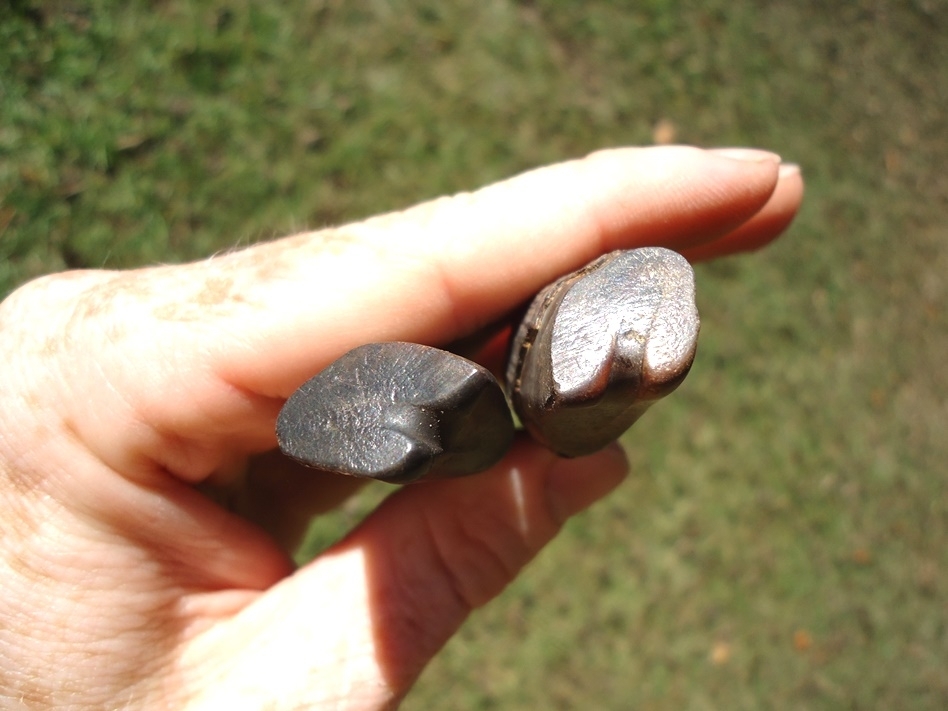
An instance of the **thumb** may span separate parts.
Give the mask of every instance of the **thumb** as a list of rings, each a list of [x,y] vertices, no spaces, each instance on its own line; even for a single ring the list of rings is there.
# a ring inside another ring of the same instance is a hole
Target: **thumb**
[[[426,664],[453,635],[471,611],[497,595],[558,531],[566,519],[614,489],[624,478],[628,464],[618,444],[588,457],[567,460],[558,458],[534,444],[522,440],[502,464],[481,475],[406,487],[393,495],[345,539],[196,642],[205,663],[215,667],[219,683],[208,683],[205,670],[201,688],[212,708],[253,708],[279,690],[282,708],[322,708],[324,704],[343,710],[391,708],[408,690]],[[228,661],[225,669],[213,663],[214,658]]]

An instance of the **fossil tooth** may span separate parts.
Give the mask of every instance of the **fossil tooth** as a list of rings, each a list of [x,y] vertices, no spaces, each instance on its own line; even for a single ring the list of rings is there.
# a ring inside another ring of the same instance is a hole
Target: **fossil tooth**
[[[508,391],[519,418],[534,438],[562,456],[579,456],[597,451],[618,437],[636,421],[651,404],[673,391],[684,380],[694,359],[700,322],[694,300],[694,274],[686,259],[673,251],[655,247],[612,252],[549,285],[535,297],[513,338],[506,377]]]
[[[487,369],[452,353],[418,344],[393,342],[368,344],[348,352],[293,393],[278,416],[277,441],[283,453],[309,466],[339,473],[397,483],[470,474],[488,468],[502,457],[513,440],[513,421],[500,385]]]

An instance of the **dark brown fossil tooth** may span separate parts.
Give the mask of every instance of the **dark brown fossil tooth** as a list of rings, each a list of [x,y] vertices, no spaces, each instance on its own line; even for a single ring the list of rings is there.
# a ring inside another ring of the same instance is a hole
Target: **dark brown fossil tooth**
[[[535,439],[562,456],[579,456],[597,451],[618,437],[639,418],[651,404],[673,391],[684,380],[694,359],[700,322],[694,300],[694,274],[686,259],[672,251],[658,247],[612,252],[548,286],[535,297],[513,338],[506,379],[511,400],[522,423]]]
[[[356,476],[398,483],[471,474],[488,468],[506,453],[513,439],[513,421],[501,387],[490,371],[453,353],[417,344],[393,342],[368,344],[348,352],[293,393],[278,416],[277,441],[284,454],[311,467]]]

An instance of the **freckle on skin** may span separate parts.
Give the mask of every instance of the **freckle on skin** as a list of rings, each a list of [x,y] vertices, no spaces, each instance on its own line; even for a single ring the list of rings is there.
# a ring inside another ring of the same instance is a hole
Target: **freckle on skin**
[[[232,262],[230,266],[240,269],[250,263],[255,267],[254,282],[267,282],[298,275],[302,264],[308,260],[322,260],[328,257],[343,255],[353,246],[357,246],[365,242],[362,238],[343,228],[335,228],[303,233],[271,242],[263,243],[225,257]]]
[[[203,288],[195,297],[193,303],[200,307],[211,307],[219,305],[233,298],[231,294],[233,287],[233,279],[230,278],[217,276],[208,278]]]
[[[159,275],[155,281],[160,288],[161,299],[152,296],[153,304],[152,313],[155,318],[162,321],[193,322],[226,315],[231,312],[233,305],[245,302],[233,278],[227,275],[222,262],[213,261],[200,263],[187,267],[173,273],[174,278],[164,279]]]
[[[234,306],[250,304],[252,291],[263,283],[290,278],[298,279],[308,261],[325,266],[327,257],[346,255],[355,246],[364,245],[366,240],[355,232],[340,227],[301,234],[273,241],[261,243],[245,249],[187,265],[159,266],[121,272],[103,272],[103,279],[80,294],[74,308],[74,317],[82,320],[98,318],[110,313],[120,313],[123,307],[131,304],[148,309],[153,317],[161,321],[196,322],[233,313]],[[60,344],[48,343],[47,352],[52,353]]]
[[[56,356],[61,349],[62,341],[59,337],[46,337],[43,341],[38,353],[44,358],[51,358]]]

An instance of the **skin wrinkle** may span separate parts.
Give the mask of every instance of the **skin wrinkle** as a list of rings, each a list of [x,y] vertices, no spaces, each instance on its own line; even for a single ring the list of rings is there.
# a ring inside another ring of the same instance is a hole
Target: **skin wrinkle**
[[[515,515],[506,504],[498,509],[494,508],[499,502],[494,498],[488,507],[481,501],[470,503],[469,515],[457,520],[440,518],[438,512],[426,515],[426,521],[434,548],[444,560],[457,590],[467,605],[473,609],[481,606],[495,594],[496,581],[510,579],[530,556],[530,551],[537,547],[520,534]],[[451,564],[451,559],[445,552],[451,549],[474,552],[464,559]],[[464,575],[461,571],[469,569],[472,560],[481,562],[477,571]],[[535,531],[537,526],[531,525],[528,530]],[[478,589],[483,582],[487,588]]]
[[[427,622],[429,601],[424,608],[415,603],[416,597],[410,592],[418,587],[417,572],[414,566],[410,571],[406,568],[402,574],[393,576],[397,579],[405,577],[405,573],[410,572],[412,576],[405,582],[398,581],[404,591],[389,595],[385,589],[375,591],[382,603],[382,609],[388,609],[387,617],[397,625],[398,633],[375,643],[380,646],[396,648],[395,658],[403,658],[400,647],[404,645],[418,647],[418,639],[425,638],[423,647],[433,654],[444,645],[440,629],[433,629]],[[424,507],[420,512],[419,520],[424,528],[425,544],[424,569],[433,565],[437,572],[432,577],[423,569],[424,576],[448,582],[437,589],[441,592],[438,602],[440,615],[444,620],[456,619],[460,622],[466,619],[475,606],[467,596],[450,560],[450,554],[444,547],[444,542],[439,534],[441,526],[437,525],[428,507]],[[409,607],[401,603],[395,611],[391,609],[391,601],[413,601]],[[412,663],[405,676],[412,677],[421,672]],[[446,601],[443,593],[447,593]]]
[[[173,478],[148,490],[141,489],[133,494],[137,496],[139,513],[136,518],[116,519],[115,526],[130,538],[143,543],[145,547],[161,552],[163,557],[183,565],[188,574],[188,587],[193,589],[231,587],[262,590],[292,572],[292,562],[254,525],[218,507],[194,489]],[[180,534],[173,538],[162,538],[161,530],[171,526]]]
[[[216,383],[210,386],[220,400],[233,403],[226,409],[230,418],[237,409],[247,412],[248,425],[239,429],[225,423],[205,428],[206,432],[203,438],[188,437],[180,433],[195,429],[181,422],[169,422],[158,412],[148,412],[139,408],[135,417],[150,436],[141,440],[139,447],[149,459],[176,477],[190,483],[197,483],[222,470],[225,464],[232,465],[235,460],[234,451],[241,453],[244,457],[274,448],[276,444],[274,429],[277,415],[285,399],[259,394],[222,378],[216,378]],[[214,423],[218,408],[208,408],[208,412],[196,416],[209,423]],[[262,413],[268,413],[266,427],[255,421]],[[227,458],[222,457],[224,452],[233,453]]]
[[[431,559],[441,573],[440,578],[448,582],[447,589],[451,591],[453,597],[457,602],[459,609],[463,611],[462,619],[478,607],[477,600],[456,571],[456,565],[451,562],[454,538],[449,547],[447,537],[443,535],[442,525],[436,525],[429,511],[425,510],[423,517],[429,543],[427,547],[432,552]]]
[[[22,610],[18,615],[5,614],[2,634],[20,636],[25,628],[32,645],[41,645],[35,654],[57,660],[49,669],[68,668],[68,658],[79,656],[81,666],[99,670],[71,684],[66,680],[57,679],[54,672],[30,683],[50,689],[41,696],[53,704],[62,704],[70,698],[87,697],[100,686],[102,703],[108,698],[115,683],[114,645],[123,645],[131,637],[150,641],[136,646],[148,652],[143,658],[126,660],[126,667],[146,672],[143,679],[160,678],[160,668],[147,662],[157,646],[174,647],[168,640],[169,616],[154,604],[153,590],[138,591],[127,576],[117,586],[112,579],[114,567],[87,564],[86,558],[98,556],[98,542],[90,539],[77,551],[77,538],[55,523],[65,520],[61,515],[41,517],[48,531],[33,534],[43,542],[38,545],[24,545],[29,551],[42,553],[42,558],[23,562],[28,567],[19,569],[20,574],[7,579],[7,592],[3,601],[17,600],[11,591],[10,585],[27,585],[32,592],[23,599],[30,599],[42,589],[55,587],[48,599],[52,602],[37,616]],[[127,603],[138,593],[145,602],[140,611],[129,610],[119,619],[113,615],[103,618],[100,611],[111,607],[92,602],[98,590],[107,590]],[[105,620],[124,631],[120,637],[99,634],[99,620]],[[141,582],[154,577],[140,566],[128,566]],[[168,592],[166,610],[175,605],[177,596]],[[104,665],[97,664],[97,657],[112,660]],[[73,620],[72,624],[63,627],[61,619]],[[57,622],[47,624],[47,617]],[[90,708],[101,704],[90,703]]]
[[[99,429],[98,419],[104,416],[112,419],[121,412],[120,420],[125,420],[121,432],[109,432],[113,436],[120,434],[124,440],[130,432],[139,429],[152,430],[137,414],[135,405],[120,387],[116,387],[111,381],[101,359],[94,359],[90,365],[99,374],[95,386],[99,397],[105,394],[113,396],[108,401],[108,407],[89,412],[84,407],[78,411],[66,410],[60,414],[63,426],[71,441],[71,446],[78,451],[85,450],[94,457],[101,466],[111,471],[121,471],[131,479],[153,473],[153,468],[142,452],[133,448],[128,450],[121,457],[113,453],[118,448],[101,443],[96,433]],[[90,385],[89,378],[75,378],[61,377],[65,392],[72,392],[76,403],[86,403],[87,389]]]
[[[179,542],[187,544],[183,547],[175,545],[168,548],[169,555],[188,553],[191,563],[207,568],[207,574],[201,576],[204,581],[214,578],[220,580],[229,577],[227,572],[235,563],[220,558],[222,550],[218,541],[232,541],[235,535],[250,543],[245,534],[235,529],[238,519],[215,508],[205,510],[205,514],[217,511],[217,516],[201,515],[201,523],[195,530],[194,523],[199,512],[188,507],[185,500],[172,494],[176,490],[204,506],[213,506],[198,494],[176,479],[168,479],[158,467],[152,466],[141,470],[143,476],[136,481],[131,477],[116,478],[110,470],[108,476],[92,477],[89,482],[102,482],[99,486],[89,486],[69,474],[73,469],[99,471],[105,466],[91,451],[84,449],[78,435],[74,434],[70,463],[72,467],[53,479],[63,484],[55,498],[69,501],[74,513],[79,514],[87,526],[112,533],[120,532],[134,540],[144,542],[146,547],[161,544],[162,536],[156,532],[169,525],[175,518],[180,519],[174,527],[183,534],[189,524],[196,535],[184,535]],[[276,571],[272,561],[261,567],[261,576]],[[259,556],[263,551],[258,541],[253,547]],[[288,569],[285,563],[279,566],[283,575]],[[235,550],[231,557],[240,555]],[[273,558],[273,551],[266,554]]]
[[[455,547],[468,552],[467,566],[456,566],[454,573],[460,580],[463,576],[462,584],[467,590],[468,599],[474,608],[479,608],[500,592],[506,581],[512,579],[530,557],[527,545],[515,545],[523,542],[518,535],[509,535],[497,536],[498,531],[510,532],[511,528],[504,517],[496,517],[494,529],[483,529],[480,523],[466,517],[459,520],[453,535]],[[492,534],[489,538],[501,538],[502,544],[490,539],[483,534],[488,531]],[[477,562],[476,572],[471,564],[472,560]],[[467,567],[467,574],[462,573]],[[508,549],[507,544],[513,544]]]
[[[46,477],[37,474],[29,464],[30,459],[38,455],[38,447],[34,447],[18,453],[11,443],[19,437],[28,438],[32,435],[36,435],[36,441],[44,443],[44,449],[54,437],[53,429],[38,422],[33,423],[20,421],[15,423],[6,422],[0,409],[0,453],[5,466],[0,467],[0,480],[7,482],[13,487],[12,495],[8,494],[6,487],[0,487],[0,496],[9,501],[9,507],[3,506],[3,510],[15,510],[15,503],[19,497],[28,501],[33,499],[42,489],[41,483]],[[6,402],[6,407],[11,407],[13,403]],[[27,407],[32,411],[32,407],[28,402]]]
[[[128,388],[116,387],[108,376],[104,359],[100,358],[90,363],[97,371],[96,381],[117,399],[122,405],[127,423],[125,430],[133,444],[129,451],[139,453],[158,466],[189,480],[196,480],[208,475],[221,464],[215,454],[207,454],[221,449],[220,442],[203,441],[178,434],[194,428],[179,422],[167,422],[164,403],[153,405],[142,402],[132,402],[123,394]],[[262,412],[270,412],[273,422],[283,400],[260,395],[238,385],[214,379],[230,391],[206,401],[223,400],[240,405],[238,409],[257,415]],[[276,443],[272,432],[262,438],[254,435],[262,430],[256,424],[244,432],[228,431],[229,425],[219,428],[222,440],[243,441],[243,446],[252,445],[248,451],[263,451]],[[144,461],[133,467],[125,466],[129,461],[117,462],[100,446],[96,447],[97,437],[83,435],[80,439],[87,442],[103,462],[117,469],[141,473],[151,477],[152,467],[143,467]],[[98,331],[104,319],[100,309],[97,318],[70,325],[68,332],[92,326]],[[67,415],[66,425],[78,433],[82,430],[73,419],[86,420],[90,414],[84,411],[73,416]],[[206,411],[196,413],[195,417],[202,421],[213,423],[217,410],[211,406]],[[84,390],[88,385],[88,379],[74,380],[76,386]],[[115,417],[114,402],[107,410],[108,417]],[[225,410],[230,419],[235,409],[233,405]],[[77,400],[82,402],[86,399],[77,391]],[[216,384],[210,383],[209,388],[214,389]],[[136,430],[143,434],[134,436]]]
[[[31,502],[38,509],[45,507],[44,514],[33,514],[36,520],[43,520],[67,517],[94,531],[102,532],[108,527],[100,520],[94,507],[87,506],[90,492],[100,493],[103,489],[98,485],[102,472],[101,463],[90,456],[80,441],[77,433],[70,430],[64,420],[61,429],[45,439],[43,447],[24,454],[20,470],[30,489],[25,496],[20,497],[20,502]],[[93,475],[82,477],[82,471],[93,471]],[[16,504],[11,502],[11,511],[17,510]]]
[[[190,483],[200,483],[222,467],[223,461],[219,445],[214,442],[201,442],[179,434],[173,427],[148,427],[149,443],[142,442],[142,451],[154,467],[175,478]]]
[[[179,436],[177,432],[187,429],[181,422],[167,423],[163,428],[161,423],[164,418],[160,413],[166,409],[166,403],[162,402],[153,406],[146,403],[132,403],[123,397],[125,409],[130,413],[127,419],[132,423],[128,427],[129,435],[136,429],[148,434],[151,443],[141,439],[135,449],[142,451],[147,457],[161,467],[192,479],[204,476],[215,468],[219,462],[209,461],[207,455],[203,453],[220,446],[218,442],[203,442]],[[269,412],[274,421],[282,400],[256,394],[249,390],[221,380],[225,387],[231,390],[233,394],[220,396],[235,403],[242,402],[241,408],[249,413]],[[104,371],[102,363],[96,363],[100,376],[98,380],[108,386],[113,393],[120,396],[122,389],[114,387]],[[246,439],[247,435],[260,430],[257,426],[246,432],[227,432],[226,427],[220,430],[225,439]],[[261,450],[273,446],[275,440],[271,433],[269,437],[259,439],[259,446],[252,449]],[[208,420],[209,413],[195,413],[202,420]],[[109,414],[114,417],[114,408],[109,407]],[[96,319],[97,326],[103,319]],[[223,292],[217,291],[219,297]]]
[[[4,510],[3,535],[0,539],[0,547],[6,553],[2,562],[4,567],[16,576],[32,581],[36,581],[42,578],[41,572],[31,561],[27,553],[31,548],[32,543],[41,538],[40,531],[43,525],[42,518],[38,516],[22,516],[22,506],[10,501],[8,497],[4,496],[5,502]],[[11,580],[7,576],[3,576],[5,580]]]
[[[69,500],[68,486],[75,478],[74,467],[76,463],[75,455],[82,455],[81,443],[74,449],[79,441],[77,433],[70,429],[68,421],[57,413],[50,411],[49,416],[56,424],[42,426],[42,418],[35,421],[35,428],[42,431],[42,439],[36,440],[43,445],[19,453],[12,461],[16,463],[15,474],[10,474],[8,479],[22,496],[24,500],[37,502],[43,500],[62,502]],[[29,427],[31,420],[25,422],[15,423],[7,429],[17,433],[20,427]],[[19,432],[22,436],[29,437],[29,432]],[[45,459],[45,465],[38,464]]]

